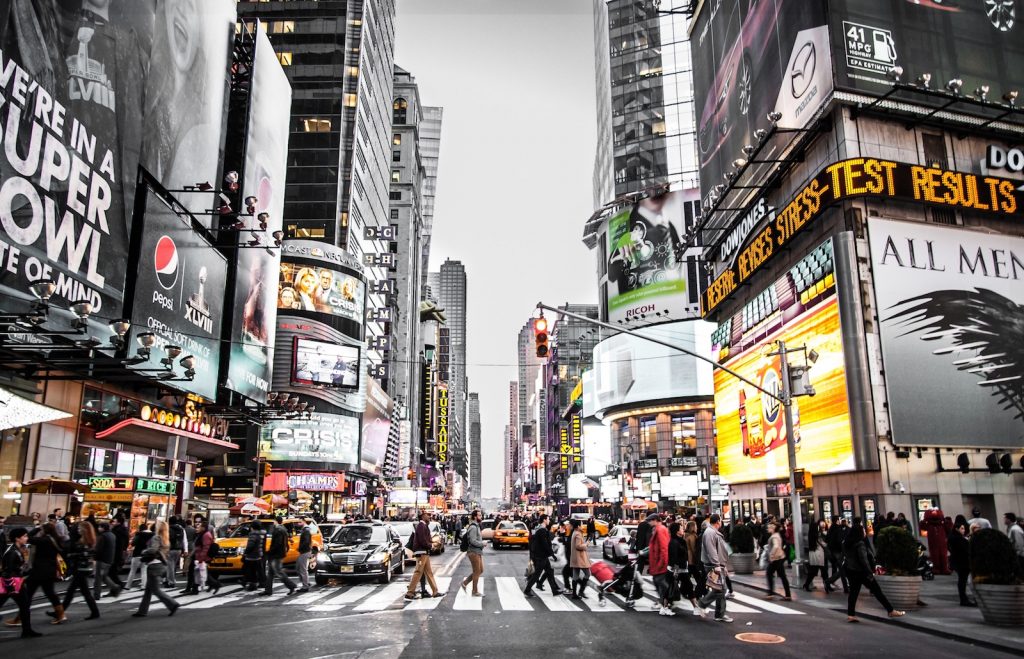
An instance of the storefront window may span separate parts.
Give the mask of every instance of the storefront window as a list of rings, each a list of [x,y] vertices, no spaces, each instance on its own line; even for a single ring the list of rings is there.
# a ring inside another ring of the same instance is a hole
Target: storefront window
[[[5,517],[18,511],[20,496],[16,491],[20,485],[20,479],[24,469],[24,464],[28,440],[28,428],[23,428],[4,429],[0,438],[0,515]]]
[[[658,458],[657,447],[657,430],[656,417],[642,417],[639,422],[640,428],[640,454],[642,459]]]
[[[618,423],[619,446],[623,456],[625,456],[627,448],[631,446],[630,437],[629,420],[623,420]]]
[[[677,415],[672,417],[671,424],[672,446],[672,457],[683,457],[689,455],[695,455],[696,445],[696,425],[694,416],[690,415]]]

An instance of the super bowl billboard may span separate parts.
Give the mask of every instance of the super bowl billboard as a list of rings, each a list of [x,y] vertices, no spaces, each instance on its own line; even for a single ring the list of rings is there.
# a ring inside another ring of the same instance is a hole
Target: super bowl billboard
[[[789,477],[787,442],[794,441],[798,465],[814,475],[856,470],[846,379],[847,371],[843,347],[832,241],[828,240],[798,262],[781,279],[754,298],[743,310],[720,325],[712,339],[713,353],[719,362],[770,392],[781,393],[781,365],[779,355],[771,354],[778,340],[785,341],[789,349],[804,347],[819,354],[809,373],[816,395],[794,397],[792,438],[786,431],[782,406],[777,399],[767,395],[722,370],[715,370],[715,402],[720,476],[725,483],[739,483]],[[790,363],[803,363],[799,352],[790,355]]]
[[[782,128],[803,128],[833,91],[825,0],[721,0],[714,2],[704,2],[694,21],[691,37],[695,97],[698,101],[697,133],[702,194],[706,197],[714,186],[723,182],[723,174],[733,169],[733,160],[745,157],[743,146],[759,144],[753,131],[769,128],[768,112],[779,112],[781,117],[777,123]],[[763,160],[771,154],[761,153]]]
[[[1024,441],[1024,270],[1024,238],[918,223],[869,218],[869,236],[892,438],[895,444],[994,447],[1020,447]]]
[[[268,213],[269,221],[261,236],[265,244],[270,243],[273,232],[282,228],[289,128],[291,88],[263,27],[260,23],[257,28],[255,54],[249,103],[249,120],[241,198],[256,196],[255,214]],[[226,387],[254,400],[264,402],[270,386],[273,360],[270,353],[275,341],[277,296],[276,282],[281,250],[239,249],[237,253],[237,275],[234,298],[235,317],[231,332],[232,339]],[[247,219],[255,226],[256,217]]]

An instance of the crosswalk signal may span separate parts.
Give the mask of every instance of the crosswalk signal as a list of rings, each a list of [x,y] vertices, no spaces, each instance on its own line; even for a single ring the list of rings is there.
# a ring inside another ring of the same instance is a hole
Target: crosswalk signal
[[[270,477],[272,467],[271,463],[267,462],[263,462],[261,468],[262,476],[264,480]]]
[[[534,320],[534,327],[536,354],[538,358],[545,358],[549,355],[548,334],[548,326],[545,318],[542,316]]]

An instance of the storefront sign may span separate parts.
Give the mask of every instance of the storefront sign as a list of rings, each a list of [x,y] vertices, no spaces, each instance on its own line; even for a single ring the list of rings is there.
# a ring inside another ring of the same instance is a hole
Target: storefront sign
[[[345,484],[344,473],[300,473],[298,474],[288,474],[287,479],[288,489],[311,491],[332,491],[339,492],[344,490]]]
[[[178,429],[197,434],[219,439],[227,437],[228,427],[227,420],[206,414],[194,401],[189,398],[179,410],[164,409],[156,406],[144,405],[140,408],[139,419],[166,426],[171,429]]]
[[[437,427],[436,458],[438,464],[443,464],[447,462],[448,454],[449,424],[449,394],[447,386],[438,386],[438,410]]]
[[[572,459],[574,463],[579,463],[582,459],[582,418],[581,414],[576,414],[571,417],[570,434],[570,438],[573,456]]]
[[[831,164],[820,172],[778,213],[774,221],[755,233],[731,264],[709,285],[702,298],[702,312],[706,317],[788,244],[829,206],[843,200],[867,196],[923,203],[970,211],[979,211],[1019,217],[1024,216],[1024,191],[1017,189],[1018,181],[871,158],[854,158]]]
[[[658,462],[657,458],[652,458],[650,459],[641,459],[636,461],[636,467],[639,469],[652,469],[658,467]]]
[[[120,493],[120,492],[111,493],[99,492],[91,492],[84,495],[84,501],[89,502],[128,503],[132,501],[134,497],[133,493],[129,492]]]
[[[669,467],[695,467],[698,465],[696,456],[686,456],[682,457],[674,457],[669,459]]]
[[[172,495],[176,494],[177,490],[177,482],[171,481],[156,480],[144,478],[138,478],[136,481],[136,491],[146,493]]]
[[[559,451],[559,465],[562,470],[568,470],[569,466],[569,457],[572,451],[572,447],[569,443],[568,428],[562,424],[559,429],[560,446]]]
[[[1024,171],[1024,149],[1018,148],[1005,148],[998,145],[989,144],[987,148],[984,165],[989,169],[1005,169],[1012,172],[1019,173]]]
[[[93,491],[125,491],[130,492],[135,489],[135,478],[126,477],[93,476],[89,478],[89,485]]]

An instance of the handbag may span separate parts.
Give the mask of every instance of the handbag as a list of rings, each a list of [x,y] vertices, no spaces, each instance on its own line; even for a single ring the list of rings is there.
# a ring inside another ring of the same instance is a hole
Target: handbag
[[[706,585],[709,590],[720,592],[724,590],[724,581],[717,567],[708,571],[706,581]]]
[[[535,572],[535,566],[532,559],[528,561],[526,568],[525,575],[528,578],[532,576]]]
[[[0,578],[0,596],[17,595],[21,590],[24,579],[23,577],[11,577],[7,578]]]

